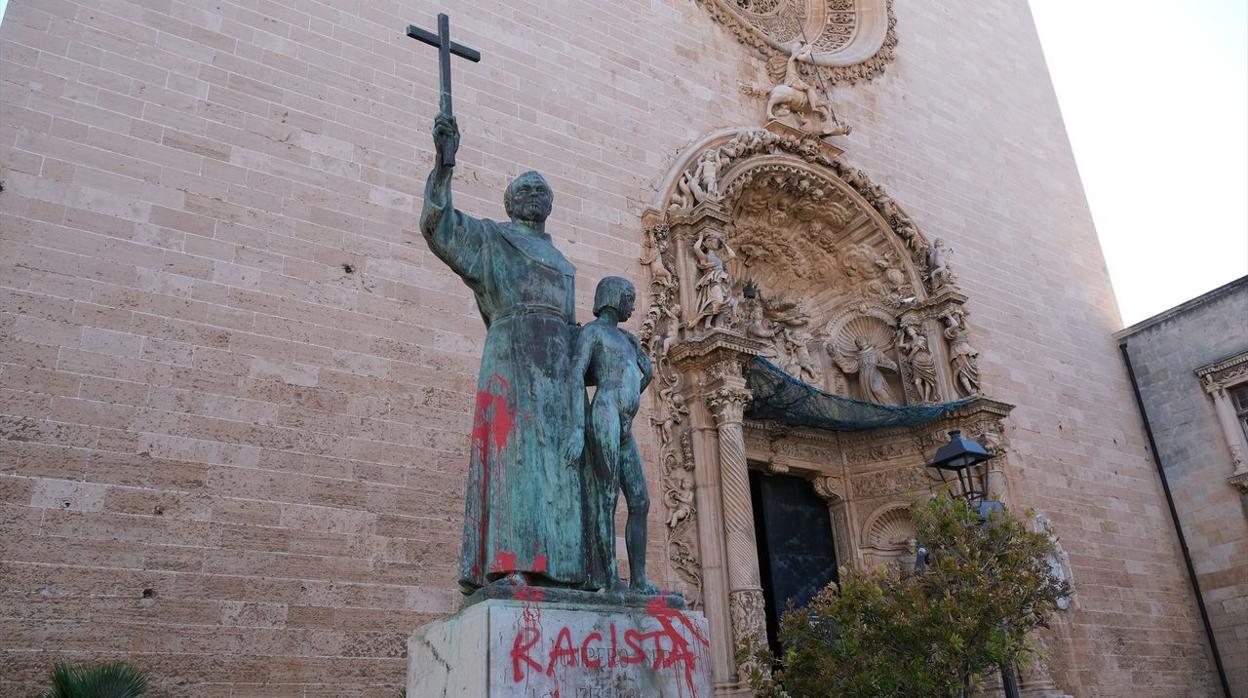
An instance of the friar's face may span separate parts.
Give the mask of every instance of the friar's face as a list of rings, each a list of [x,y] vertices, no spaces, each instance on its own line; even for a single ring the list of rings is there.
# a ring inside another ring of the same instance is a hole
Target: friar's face
[[[540,175],[526,173],[515,180],[509,188],[507,212],[513,219],[529,222],[544,222],[551,212],[553,207],[553,193],[550,187]]]

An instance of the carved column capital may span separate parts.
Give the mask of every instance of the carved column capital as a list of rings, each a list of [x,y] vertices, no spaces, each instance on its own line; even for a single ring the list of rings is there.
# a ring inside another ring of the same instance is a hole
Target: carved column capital
[[[725,426],[731,424],[740,424],[743,420],[744,407],[752,396],[751,392],[743,387],[729,386],[722,386],[710,392],[706,397],[707,404],[718,426]]]

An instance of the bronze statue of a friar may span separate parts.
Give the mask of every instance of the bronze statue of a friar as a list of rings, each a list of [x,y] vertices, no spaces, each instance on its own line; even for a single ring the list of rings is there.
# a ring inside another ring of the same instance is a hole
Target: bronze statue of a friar
[[[444,157],[458,149],[459,133],[454,117],[440,112],[432,130],[438,157],[426,185],[420,227],[430,249],[470,286],[487,329],[475,401],[459,581],[466,593],[491,583],[585,587],[588,578],[584,551],[583,486],[579,455],[572,463],[565,454],[566,431],[579,421],[570,414],[574,406],[570,364],[575,330],[574,293],[575,269],[554,245],[544,226],[553,206],[553,191],[539,172],[524,172],[505,189],[504,206],[511,221],[501,222],[471,217],[452,207],[450,186],[453,170]]]
[[[459,579],[464,593],[506,596],[525,585],[652,595],[659,591],[645,579],[645,558],[648,500],[643,466],[632,433],[632,421],[653,370],[636,337],[616,325],[632,315],[636,292],[631,283],[617,276],[604,279],[595,297],[595,321],[579,329],[574,312],[574,268],[557,249],[544,227],[553,205],[552,188],[538,172],[524,172],[508,186],[503,199],[509,222],[473,218],[452,207],[450,187],[459,134],[455,119],[443,111],[435,120],[433,134],[437,156],[426,186],[420,228],[429,248],[470,286],[487,330],[475,400]],[[614,513],[621,490],[629,507],[626,541],[631,573],[627,588],[616,578]],[[586,404],[586,384],[597,386],[593,403]]]

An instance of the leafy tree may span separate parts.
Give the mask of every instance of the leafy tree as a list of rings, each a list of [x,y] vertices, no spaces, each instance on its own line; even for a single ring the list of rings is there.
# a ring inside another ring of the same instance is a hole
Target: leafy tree
[[[113,662],[80,667],[74,667],[61,663],[56,664],[51,673],[52,687],[39,694],[38,698],[136,698],[144,694],[147,688],[145,675],[139,670],[123,662]]]
[[[963,501],[940,496],[914,505],[910,515],[929,554],[925,569],[910,575],[888,576],[881,569],[855,573],[842,570],[840,586],[830,585],[804,608],[790,608],[781,619],[780,639],[785,650],[778,660],[764,649],[748,648],[744,654],[755,692],[768,697],[831,698],[956,697],[968,695],[974,681],[1004,665],[1023,665],[1034,652],[1025,635],[1045,625],[1059,598],[1070,593],[1067,585],[1053,576],[1046,557],[1054,551],[1049,536],[1031,531],[1009,512],[995,513],[984,523]],[[770,674],[759,668],[776,667]]]

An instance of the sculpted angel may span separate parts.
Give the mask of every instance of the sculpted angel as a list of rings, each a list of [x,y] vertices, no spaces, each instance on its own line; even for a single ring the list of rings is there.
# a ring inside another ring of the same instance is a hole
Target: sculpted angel
[[[949,269],[946,257],[949,252],[949,248],[945,244],[942,239],[936,238],[931,244],[928,253],[929,266],[930,270],[929,275],[932,290],[937,291],[952,283],[953,277]]]
[[[790,329],[785,332],[785,341],[787,360],[784,370],[809,384],[814,385],[818,379],[819,369],[809,351],[808,346],[814,339],[810,333],[803,331]]]
[[[671,273],[665,266],[658,244],[652,231],[647,231],[643,238],[642,254],[640,260],[641,264],[650,268],[651,282],[662,287],[670,287],[673,283],[673,278]]]
[[[694,484],[692,474],[686,470],[677,468],[668,476],[664,495],[665,505],[669,512],[667,523],[668,528],[674,528],[682,521],[689,518],[694,512],[693,506],[694,498]]]
[[[897,364],[885,354],[883,350],[874,346],[867,337],[858,336],[854,338],[854,351],[842,354],[832,343],[828,344],[828,351],[839,368],[847,374],[851,375],[856,374],[860,393],[863,400],[880,404],[896,404],[882,371],[886,370],[896,372],[898,368]]]

